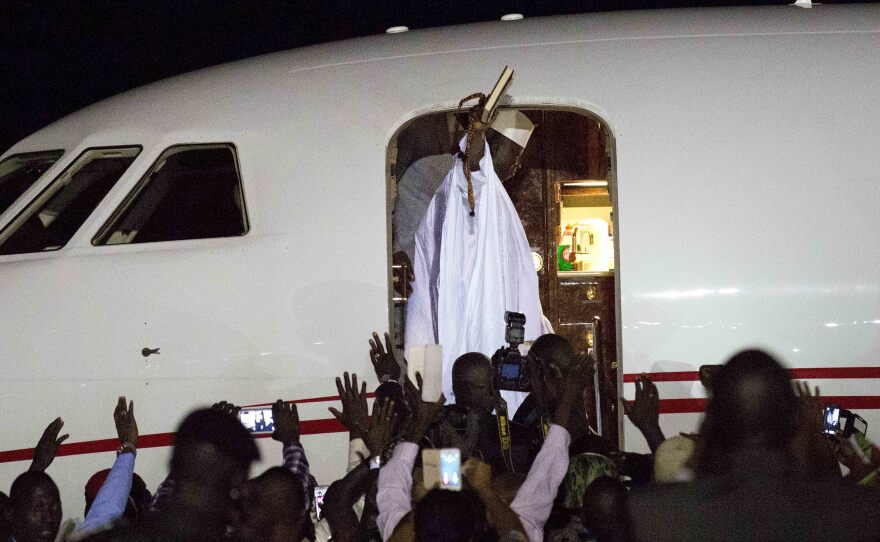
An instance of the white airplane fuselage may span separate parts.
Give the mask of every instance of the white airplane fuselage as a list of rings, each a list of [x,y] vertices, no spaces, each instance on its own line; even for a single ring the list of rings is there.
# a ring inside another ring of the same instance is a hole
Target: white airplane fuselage
[[[516,69],[510,105],[569,109],[599,117],[613,136],[618,347],[622,393],[631,399],[633,374],[670,373],[657,379],[665,410],[660,422],[668,435],[697,429],[704,390],[693,374],[703,364],[721,363],[743,347],[765,347],[838,402],[868,419],[870,437],[880,431],[880,53],[880,5],[671,10],[569,16],[435,29],[352,40],[267,55],[187,74],[125,93],[79,111],[22,140],[3,156],[62,148],[65,154],[0,217],[3,229],[72,161],[88,148],[135,145],[143,150],[66,245],[54,251],[1,256],[3,367],[0,384],[5,424],[0,441],[0,472],[5,490],[29,463],[25,458],[48,422],[61,415],[71,444],[47,471],[60,483],[66,516],[81,515],[83,485],[91,474],[113,464],[113,408],[119,394],[134,400],[142,440],[136,470],[153,490],[166,474],[170,435],[186,411],[223,399],[245,405],[298,398],[307,455],[318,481],[329,484],[345,469],[347,439],[330,418],[335,377],[348,370],[373,379],[366,338],[389,327],[389,143],[403,124],[420,114],[453,109],[461,98],[489,86],[505,64]],[[166,148],[193,143],[232,143],[237,151],[249,228],[243,236],[111,246],[92,245],[98,231]],[[627,449],[647,448],[628,420],[622,425]],[[280,445],[260,440],[265,464],[280,463]],[[143,348],[160,348],[158,355],[142,356]]]

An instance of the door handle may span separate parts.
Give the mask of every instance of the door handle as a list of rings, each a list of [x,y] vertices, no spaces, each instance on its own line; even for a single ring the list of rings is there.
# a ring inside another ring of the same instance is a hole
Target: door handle
[[[160,353],[160,348],[157,348],[153,349],[145,347],[146,348],[143,348],[141,352],[143,357],[147,357],[153,354],[155,354],[159,355]]]

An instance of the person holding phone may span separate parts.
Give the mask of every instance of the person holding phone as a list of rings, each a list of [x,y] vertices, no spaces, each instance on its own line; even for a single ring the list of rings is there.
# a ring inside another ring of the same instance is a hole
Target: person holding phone
[[[378,486],[379,515],[376,522],[384,541],[408,540],[414,535],[421,541],[442,540],[446,542],[472,539],[478,533],[487,529],[493,529],[501,536],[513,531],[524,535],[521,524],[516,515],[495,493],[491,483],[491,468],[485,463],[472,459],[462,467],[461,473],[468,486],[461,491],[431,489],[416,505],[414,511],[412,501],[412,471],[419,449],[419,444],[428,428],[439,419],[445,399],[441,394],[440,399],[433,403],[418,401],[411,403],[415,407],[410,428],[405,441],[398,445],[391,460],[380,470]],[[414,395],[413,387],[410,382],[410,396]]]
[[[577,417],[578,407],[587,381],[588,365],[580,360],[574,364],[562,389],[548,434],[533,465],[510,506],[506,505],[491,487],[491,466],[478,460],[471,460],[461,468],[467,489],[456,496],[435,488],[416,504],[414,514],[412,503],[412,470],[424,433],[439,417],[445,397],[434,403],[417,402],[407,441],[398,445],[392,458],[380,472],[378,501],[380,513],[377,523],[384,540],[406,539],[402,532],[418,533],[418,540],[464,540],[481,529],[483,519],[502,537],[512,532],[527,536],[531,542],[543,541],[543,526],[550,514],[556,494],[568,468],[568,449],[571,439],[568,429]],[[485,510],[484,515],[473,516],[473,510]],[[478,499],[474,500],[471,491],[476,492]],[[455,516],[459,521],[448,521]]]

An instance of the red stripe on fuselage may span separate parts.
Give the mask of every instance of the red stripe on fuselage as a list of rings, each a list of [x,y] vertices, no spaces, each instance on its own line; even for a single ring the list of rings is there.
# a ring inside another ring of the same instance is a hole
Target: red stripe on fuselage
[[[792,369],[791,374],[794,379],[843,379],[880,378],[880,367],[838,367],[834,368],[812,368]],[[80,455],[115,451],[118,446],[118,439],[103,439],[63,444],[58,449],[58,456]],[[685,414],[702,413],[705,409],[706,399],[700,398],[660,399],[660,414]],[[844,408],[857,410],[880,409],[880,396],[822,396],[824,404],[837,404]],[[307,420],[301,422],[301,435],[315,435],[342,432],[346,430],[334,417],[329,419]],[[173,433],[159,433],[138,436],[138,448],[142,449],[171,446],[173,442]],[[699,381],[699,372],[692,372],[676,372],[646,373],[654,382]],[[0,451],[0,463],[32,460],[34,448]],[[299,404],[307,403],[337,401],[337,396],[300,399],[292,402]],[[641,373],[624,374],[624,382],[632,384]],[[270,434],[259,434],[255,438],[268,438]],[[272,403],[266,403],[252,406],[270,406]],[[368,397],[375,397],[371,392]]]
[[[57,456],[65,456],[107,452],[115,451],[119,445],[118,439],[103,439],[97,440],[62,444],[58,450]],[[302,435],[314,435],[341,432],[346,430],[334,417],[329,419],[311,420],[302,421],[300,425]],[[141,449],[172,446],[174,433],[159,433],[138,436],[138,448]],[[29,460],[33,458],[34,448],[0,452],[0,463]],[[254,438],[269,438],[271,434],[256,434]]]
[[[827,368],[800,368],[789,370],[793,379],[853,379],[880,378],[880,367],[831,367]],[[695,371],[688,371],[684,372],[629,373],[623,375],[623,382],[632,384],[643,373],[655,382],[670,382],[699,381],[699,373]]]

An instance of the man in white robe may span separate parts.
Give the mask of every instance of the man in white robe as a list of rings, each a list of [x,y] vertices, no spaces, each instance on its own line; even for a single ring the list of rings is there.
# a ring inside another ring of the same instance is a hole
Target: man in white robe
[[[454,400],[451,372],[454,360],[466,352],[480,352],[490,357],[504,342],[506,325],[504,319],[505,310],[526,314],[525,340],[535,340],[542,332],[542,314],[537,277],[530,249],[522,224],[497,171],[507,180],[519,169],[519,159],[534,126],[521,112],[501,109],[488,134],[492,145],[486,139],[485,128],[476,131],[474,140],[483,150],[477,170],[475,160],[470,165],[475,204],[474,216],[470,216],[467,185],[461,157],[456,157],[454,165],[433,198],[415,236],[413,291],[408,301],[405,340],[407,350],[413,345],[440,344],[443,348],[443,392],[450,401]],[[512,414],[521,402],[521,394],[503,393]],[[493,164],[493,154],[504,157],[504,163]]]

